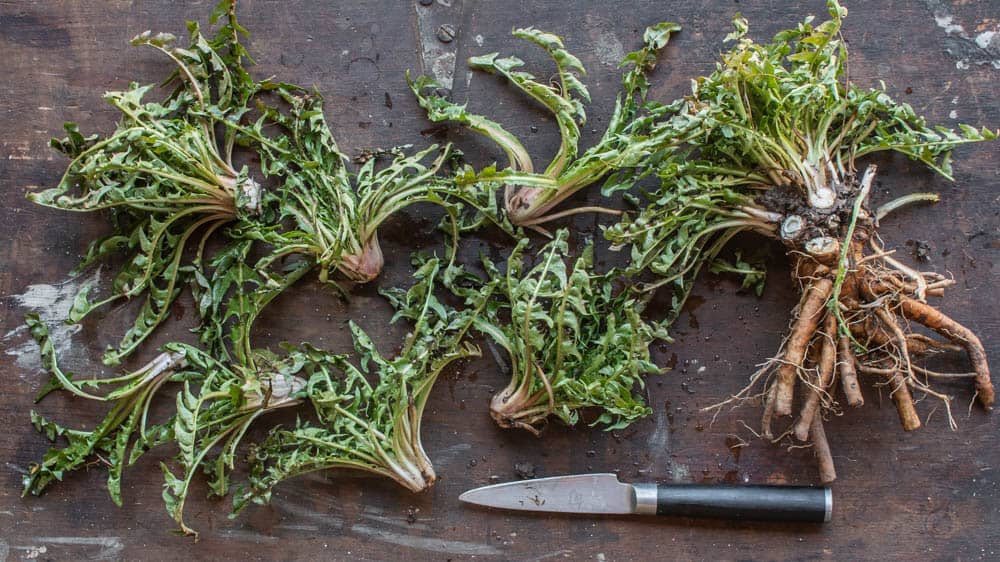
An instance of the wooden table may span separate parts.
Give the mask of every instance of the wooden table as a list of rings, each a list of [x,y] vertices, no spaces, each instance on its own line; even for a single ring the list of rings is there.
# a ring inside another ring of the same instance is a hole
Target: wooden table
[[[27,421],[33,395],[45,379],[19,325],[26,309],[36,309],[54,325],[79,281],[63,282],[89,240],[106,229],[101,217],[68,215],[34,206],[22,199],[26,189],[56,183],[67,162],[45,146],[67,119],[90,131],[109,131],[116,114],[99,99],[103,91],[163,77],[170,66],[152,50],[127,47],[128,38],[146,29],[184,34],[184,19],[206,20],[213,2],[0,2],[0,181],[5,241],[0,262],[4,350],[0,362],[5,392],[0,412],[3,477],[0,492],[0,559],[178,559],[195,556],[246,559],[452,559],[615,560],[661,558],[742,559],[996,559],[1000,550],[999,417],[968,407],[972,391],[964,383],[944,387],[956,397],[958,431],[951,431],[931,398],[917,406],[929,423],[913,434],[903,434],[887,394],[865,386],[866,407],[829,420],[827,430],[839,472],[833,521],[824,526],[613,518],[553,517],[479,510],[459,505],[457,495],[471,487],[515,478],[515,463],[532,462],[537,476],[618,469],[623,479],[669,482],[815,482],[816,471],[810,450],[786,450],[753,437],[760,410],[750,406],[711,417],[698,411],[740,389],[755,365],[777,349],[796,298],[780,248],[773,247],[767,287],[761,298],[740,291],[732,278],[705,277],[673,331],[677,342],[655,347],[656,361],[675,370],[648,383],[653,415],[620,433],[550,426],[541,438],[496,428],[485,411],[488,397],[506,382],[491,358],[479,360],[438,382],[425,418],[425,444],[443,479],[428,493],[413,496],[388,481],[350,474],[318,474],[282,484],[271,503],[228,521],[229,502],[192,497],[188,522],[203,532],[200,542],[174,536],[161,502],[159,461],[171,453],[151,454],[126,474],[122,509],[109,502],[101,469],[73,475],[41,498],[19,499],[21,471],[48,447]],[[468,73],[463,62],[470,55],[496,51],[519,54],[540,77],[551,68],[541,52],[508,36],[511,27],[531,25],[558,33],[586,65],[593,98],[582,145],[592,143],[607,123],[620,75],[614,66],[622,54],[639,46],[643,27],[662,20],[678,21],[685,29],[666,50],[653,80],[652,99],[669,100],[687,92],[689,78],[711,71],[736,9],[749,17],[753,37],[763,39],[813,13],[825,18],[824,2],[693,1],[581,2],[573,9],[560,2],[387,1],[381,2],[243,1],[240,20],[251,30],[256,75],[315,85],[327,98],[327,116],[347,152],[406,143],[455,142],[476,165],[499,158],[496,148],[467,132],[430,125],[404,86],[405,69],[453,75],[453,96],[506,124],[540,154],[552,154],[559,141],[553,120],[494,77]],[[1000,2],[919,1],[852,2],[844,33],[851,46],[850,77],[864,86],[884,81],[889,92],[938,124],[1000,125],[1000,38],[994,38]],[[980,334],[992,359],[999,358],[997,143],[957,149],[955,184],[901,158],[883,158],[877,194],[937,190],[941,204],[905,209],[884,222],[886,243],[912,264],[915,241],[930,243],[930,265],[959,281],[939,304]],[[347,303],[311,279],[280,299],[259,323],[258,346],[306,340],[338,351],[347,349],[345,321],[354,317],[390,351],[406,328],[386,325],[388,310],[373,286],[357,290]],[[411,249],[439,245],[434,209],[417,208],[388,224],[381,235],[388,265],[377,286],[407,284]],[[125,329],[125,315],[110,311],[76,330],[60,327],[64,363],[82,376],[112,372],[97,363],[101,350]],[[100,406],[55,395],[36,407],[59,421],[97,420]],[[194,316],[187,300],[174,308],[174,323],[136,358],[137,363],[167,339],[185,338]],[[582,216],[566,223],[585,234],[595,232],[596,217]],[[458,35],[448,44],[434,37],[439,24],[453,23]],[[494,237],[483,245],[498,258],[504,253]],[[606,262],[617,259],[601,245],[598,258]],[[469,258],[479,250],[474,240],[467,244]],[[597,190],[580,196],[597,202]]]

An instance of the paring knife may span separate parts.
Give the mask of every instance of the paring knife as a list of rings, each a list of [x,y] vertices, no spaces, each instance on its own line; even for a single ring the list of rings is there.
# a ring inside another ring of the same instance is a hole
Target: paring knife
[[[620,483],[616,475],[608,473],[559,476],[497,484],[470,490],[459,496],[461,501],[489,507],[505,509],[584,514],[637,514],[748,520],[765,520],[799,522],[829,522],[832,514],[832,492],[829,488],[788,486],[735,485],[659,485],[651,483]]]

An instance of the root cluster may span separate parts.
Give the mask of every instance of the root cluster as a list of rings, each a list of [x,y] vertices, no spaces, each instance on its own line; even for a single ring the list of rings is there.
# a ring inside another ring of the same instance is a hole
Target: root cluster
[[[715,407],[763,395],[762,437],[777,442],[789,437],[811,443],[819,465],[820,479],[828,483],[837,477],[823,425],[824,415],[841,413],[840,394],[848,407],[861,407],[865,402],[859,382],[859,375],[873,378],[874,385],[890,395],[904,431],[912,431],[923,425],[913,402],[927,395],[941,401],[952,429],[956,427],[951,410],[952,398],[932,388],[933,379],[967,379],[972,381],[979,404],[990,410],[995,399],[986,356],[981,340],[970,330],[925,301],[927,297],[939,297],[954,280],[932,272],[915,271],[892,258],[892,252],[881,249],[875,232],[873,219],[852,233],[850,249],[841,253],[839,243],[832,239],[834,249],[818,244],[790,251],[794,261],[793,276],[801,288],[801,298],[793,314],[791,329],[777,356],[764,363],[742,392]],[[942,373],[923,368],[915,362],[930,355],[947,352],[965,352],[971,363],[971,372]],[[792,415],[798,397],[798,415],[782,433],[774,430],[776,419]],[[766,382],[763,394],[752,394],[760,381]],[[921,328],[934,336],[916,331]]]

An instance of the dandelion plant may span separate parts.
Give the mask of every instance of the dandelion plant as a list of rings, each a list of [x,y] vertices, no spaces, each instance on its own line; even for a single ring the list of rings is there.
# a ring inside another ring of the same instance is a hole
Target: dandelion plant
[[[278,410],[297,406],[305,401],[306,382],[313,372],[327,368],[323,356],[311,348],[300,349],[288,348],[285,357],[262,351],[255,351],[254,369],[238,363],[222,363],[203,353],[188,352],[189,369],[197,369],[197,386],[187,380],[176,396],[176,410],[170,429],[179,452],[175,459],[176,469],[163,462],[162,469],[165,479],[163,497],[166,508],[184,534],[197,535],[184,521],[184,506],[196,474],[204,473],[208,476],[210,495],[222,497],[229,493],[231,485],[229,474],[234,469],[237,458],[237,448],[251,425],[264,415]]]
[[[73,380],[73,375],[60,369],[46,325],[33,315],[28,315],[27,322],[41,350],[44,365],[53,375],[52,380],[39,395],[38,400],[53,390],[64,389],[80,397],[111,403],[111,409],[103,420],[91,431],[69,429],[32,411],[32,424],[52,442],[64,437],[67,446],[51,448],[44,456],[42,461],[31,465],[23,479],[24,493],[39,494],[54,481],[60,481],[73,471],[83,468],[103,454],[109,467],[108,490],[115,504],[121,505],[121,480],[124,467],[134,462],[148,448],[164,441],[164,436],[158,427],[147,427],[148,414],[154,395],[161,386],[182,371],[186,365],[186,349],[181,347],[167,349],[143,367],[125,375],[113,378]],[[96,388],[113,388],[106,393],[97,394]]]
[[[162,102],[149,100],[152,85],[130,84],[127,90],[107,93],[104,98],[122,114],[116,130],[106,138],[82,135],[74,123],[66,123],[67,138],[51,144],[73,159],[57,187],[27,194],[29,199],[39,204],[73,212],[110,211],[115,231],[91,243],[78,270],[117,253],[128,257],[113,279],[110,294],[92,300],[90,286],[84,287],[76,298],[68,319],[73,322],[114,301],[146,295],[141,310],[119,344],[105,355],[105,363],[114,365],[136,350],[143,340],[167,318],[169,307],[187,282],[187,271],[199,265],[208,239],[215,230],[241,217],[258,217],[262,212],[261,189],[246,167],[237,168],[233,160],[233,148],[241,141],[239,129],[232,126],[246,113],[258,87],[242,67],[245,53],[238,41],[239,27],[230,2],[222,2],[213,14],[212,22],[225,13],[227,21],[211,40],[204,37],[196,23],[189,23],[190,41],[188,48],[174,47],[175,38],[169,34],[140,34],[131,43],[156,48],[176,65],[175,88]],[[186,251],[194,247],[193,257]]]
[[[962,144],[996,138],[996,132],[962,125],[958,131],[928,125],[909,105],[896,102],[881,88],[863,88],[847,80],[847,48],[841,36],[841,23],[848,10],[829,0],[830,20],[814,26],[810,17],[794,29],[779,32],[769,44],[757,44],[747,36],[747,21],[738,16],[727,40],[735,43],[710,75],[694,79],[691,94],[668,107],[675,113],[663,117],[657,126],[676,129],[687,143],[656,164],[661,186],[641,213],[605,231],[617,245],[630,246],[633,271],[651,270],[683,297],[700,265],[711,260],[737,231],[753,231],[781,241],[786,248],[801,295],[791,330],[776,358],[768,361],[736,399],[748,397],[757,382],[766,381],[763,435],[773,437],[772,419],[791,414],[796,386],[800,389],[801,409],[790,430],[800,441],[812,440],[820,462],[821,480],[833,480],[835,473],[822,425],[823,411],[837,411],[836,386],[838,378],[848,405],[860,406],[863,400],[857,374],[872,375],[888,388],[905,430],[920,427],[912,392],[939,397],[950,412],[950,398],[929,387],[935,377],[967,377],[973,380],[979,402],[989,408],[995,399],[985,353],[976,334],[925,302],[928,296],[939,296],[955,280],[906,265],[883,247],[878,232],[880,220],[895,208],[918,201],[937,201],[936,194],[908,194],[874,207],[870,199],[877,167],[860,163],[868,155],[884,151],[900,152],[951,180],[950,150]],[[920,366],[916,360],[925,354],[964,349],[972,363],[972,374],[940,374]],[[936,339],[910,330],[911,325],[923,326],[940,336]]]
[[[394,214],[416,203],[431,202],[443,206],[457,230],[460,201],[464,198],[481,207],[476,194],[436,175],[453,154],[451,148],[433,146],[408,155],[403,148],[378,152],[392,156],[386,166],[378,165],[382,158],[370,158],[355,173],[335,141],[323,115],[322,96],[290,84],[269,81],[255,82],[243,67],[245,52],[237,37],[246,31],[236,22],[234,2],[224,1],[217,8],[211,21],[224,14],[229,18],[212,39],[205,39],[196,23],[189,23],[190,45],[186,48],[173,47],[173,35],[142,33],[132,43],[154,47],[176,64],[175,87],[163,102],[148,101],[153,86],[132,84],[127,91],[109,93],[106,97],[122,114],[122,120],[110,138],[84,137],[72,123],[65,126],[69,137],[53,144],[74,159],[57,187],[27,195],[37,203],[71,211],[110,211],[115,232],[92,242],[78,270],[113,254],[125,253],[129,258],[114,278],[109,294],[93,300],[89,285],[76,297],[69,319],[77,323],[93,311],[115,301],[145,295],[144,305],[119,345],[104,356],[106,364],[117,364],[132,352],[166,319],[170,306],[188,283],[204,286],[207,248],[214,233],[223,233],[229,241],[250,240],[267,246],[267,255],[252,266],[265,275],[293,255],[318,266],[320,278],[326,282],[336,270],[354,282],[369,282],[381,271],[383,260],[376,229]],[[246,166],[236,169],[234,154],[240,151],[261,159],[261,169],[252,171]],[[262,189],[255,177],[273,177],[281,186],[273,193]]]
[[[474,326],[507,352],[511,378],[508,385],[493,396],[489,413],[502,428],[522,428],[537,435],[552,415],[569,426],[579,422],[581,409],[594,408],[600,412],[592,424],[617,430],[652,412],[638,391],[644,385],[643,376],[661,371],[651,360],[649,346],[656,339],[669,339],[662,326],[641,319],[642,303],[629,293],[615,288],[618,273],[599,274],[593,271],[593,247],[589,245],[569,264],[568,230],[560,229],[549,243],[539,250],[530,268],[524,261],[529,242],[523,238],[511,252],[503,272],[489,260],[483,262],[487,280],[462,270],[452,270],[449,275],[452,291],[473,301],[480,299],[485,287],[493,296]]]
[[[292,254],[306,255],[319,265],[321,281],[331,280],[330,271],[339,271],[351,281],[365,283],[375,278],[383,267],[383,258],[377,235],[378,228],[392,215],[414,204],[425,202],[439,203],[450,213],[454,207],[443,199],[450,192],[455,192],[452,184],[436,174],[451,156],[451,148],[432,146],[410,155],[404,153],[403,148],[387,151],[392,157],[388,164],[377,169],[377,157],[369,158],[355,174],[348,169],[349,159],[339,148],[323,116],[323,99],[319,94],[286,84],[269,84],[266,88],[280,98],[287,107],[263,106],[264,114],[259,128],[274,125],[284,133],[277,138],[259,140],[265,174],[280,176],[282,184],[279,190],[281,218],[292,222],[290,229],[281,224],[261,228],[254,225],[243,225],[242,236],[259,239],[271,246],[272,252],[257,266],[264,270],[272,260]]]
[[[665,149],[661,143],[674,141],[650,135],[647,129],[649,121],[637,118],[648,87],[645,75],[655,67],[657,52],[666,45],[671,34],[681,29],[677,24],[664,22],[648,28],[645,33],[643,48],[626,56],[621,64],[632,68],[623,77],[623,92],[619,97],[605,133],[597,144],[580,154],[578,147],[581,126],[587,120],[583,104],[590,101],[589,91],[580,79],[586,73],[579,59],[566,50],[559,36],[532,28],[515,29],[512,35],[530,42],[545,50],[556,64],[557,78],[550,84],[540,82],[531,74],[519,69],[525,63],[517,57],[501,57],[496,53],[469,58],[469,63],[472,68],[501,76],[545,107],[555,118],[561,137],[560,148],[543,170],[536,169],[534,161],[520,140],[498,123],[469,112],[465,107],[425,92],[438,86],[430,77],[422,76],[410,81],[410,87],[432,121],[455,121],[493,141],[505,152],[509,167],[498,172],[495,165],[477,172],[467,167],[455,178],[460,185],[478,183],[505,184],[503,201],[509,220],[515,225],[544,230],[538,225],[563,216],[587,211],[619,212],[601,207],[583,207],[552,213],[554,208],[576,192],[605,178],[619,168],[636,166],[647,154]]]
[[[333,468],[357,469],[390,478],[411,491],[420,492],[433,485],[437,477],[423,446],[421,432],[423,412],[430,392],[443,370],[455,361],[480,354],[478,349],[463,341],[470,327],[489,297],[488,293],[465,310],[457,311],[440,302],[433,294],[440,267],[440,260],[434,259],[425,263],[414,275],[417,283],[407,291],[392,291],[385,293],[397,309],[395,319],[405,318],[414,324],[400,351],[390,358],[382,355],[368,335],[357,324],[350,323],[357,359],[352,363],[347,356],[328,356],[324,362],[332,368],[316,371],[309,380],[306,392],[316,412],[317,422],[301,421],[294,427],[276,429],[252,453],[252,470],[249,488],[237,498],[236,509],[242,509],[248,501],[267,502],[274,486],[285,480],[304,473]]]
[[[301,274],[301,266],[280,279],[271,279],[265,286],[255,275],[234,289],[225,317],[208,316],[225,324],[226,335],[216,337],[232,345],[231,352],[221,343],[213,349],[222,359],[195,347],[178,343],[167,343],[153,360],[141,368],[120,377],[76,379],[60,367],[46,327],[35,315],[28,315],[27,322],[40,347],[44,364],[53,376],[37,399],[55,390],[65,390],[83,398],[112,404],[105,418],[91,431],[69,429],[32,412],[32,423],[52,441],[65,437],[68,445],[51,449],[40,463],[32,464],[24,480],[24,493],[40,494],[53,480],[62,480],[67,474],[99,459],[108,466],[108,491],[116,504],[121,505],[120,483],[124,469],[152,447],[175,442],[181,451],[177,458],[182,474],[178,477],[164,465],[167,481],[164,496],[169,511],[184,533],[194,533],[183,521],[183,507],[194,471],[203,471],[211,476],[210,487],[214,495],[225,495],[228,490],[228,472],[233,469],[236,448],[250,424],[267,412],[301,404],[306,381],[321,359],[311,347],[287,348],[284,357],[250,347],[249,333],[261,309]],[[174,382],[183,384],[176,394],[176,411],[165,423],[152,423],[150,409],[156,396],[165,393],[164,384]],[[227,278],[240,275],[246,271],[237,266],[221,268]]]

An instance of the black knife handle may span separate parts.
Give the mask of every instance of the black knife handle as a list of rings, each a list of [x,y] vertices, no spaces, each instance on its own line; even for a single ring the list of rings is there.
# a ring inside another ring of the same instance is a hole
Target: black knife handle
[[[829,522],[832,514],[832,491],[828,488],[785,486],[682,485],[658,485],[656,489],[656,515],[746,520],[800,522]],[[637,490],[637,501],[641,495]]]

